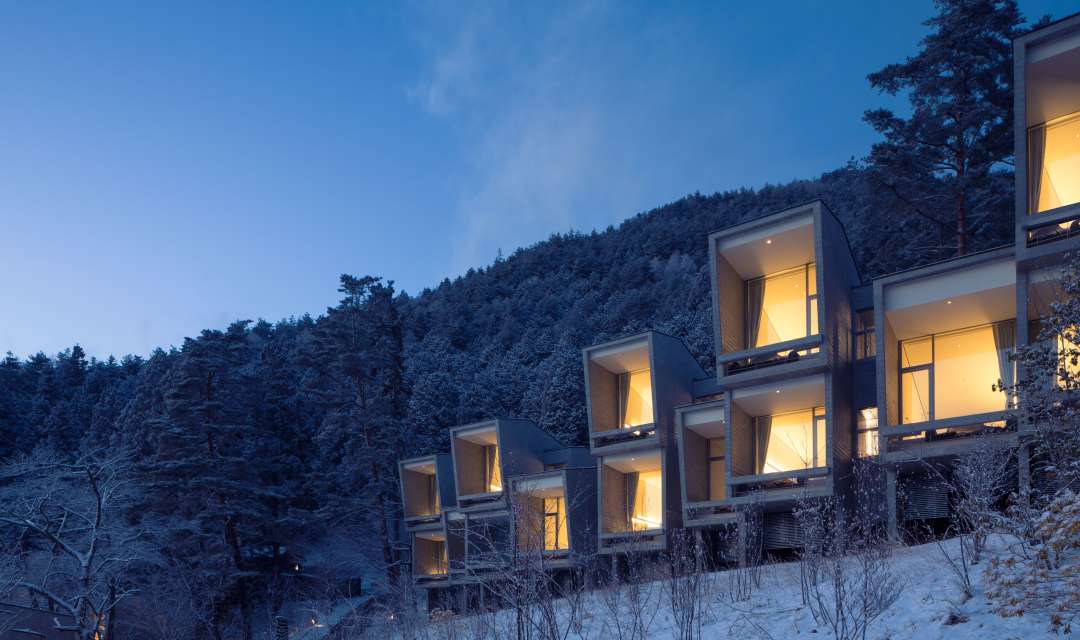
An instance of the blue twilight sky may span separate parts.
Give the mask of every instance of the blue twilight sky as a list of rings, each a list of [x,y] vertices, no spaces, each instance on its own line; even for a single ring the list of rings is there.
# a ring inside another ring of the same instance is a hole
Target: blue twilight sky
[[[931,0],[802,2],[584,3],[138,2],[2,2],[0,15],[0,351],[54,353],[79,341],[91,355],[144,353],[236,319],[321,313],[335,301],[339,273],[383,275],[413,293],[559,231],[601,228],[694,191],[706,192],[814,176],[864,154],[875,137],[861,119],[863,109],[893,102],[871,92],[865,74],[914,52]],[[1027,17],[1075,11],[1074,0],[1023,0]]]

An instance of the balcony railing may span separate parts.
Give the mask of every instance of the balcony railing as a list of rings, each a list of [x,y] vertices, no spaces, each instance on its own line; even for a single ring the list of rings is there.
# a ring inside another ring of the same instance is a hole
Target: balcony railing
[[[594,446],[605,446],[619,444],[636,441],[643,441],[656,435],[656,423],[641,425],[632,427],[618,428],[593,433],[592,436]]]
[[[820,334],[813,335],[742,351],[720,354],[717,359],[725,375],[732,375],[758,369],[797,362],[807,357],[818,355],[812,350],[821,346],[822,338]]]
[[[1027,247],[1030,248],[1080,236],[1080,204],[1072,204],[1048,211],[1030,215],[1021,222],[1026,230]]]
[[[1016,433],[1017,423],[1014,409],[916,423],[888,426],[880,430],[886,441],[886,453],[896,453],[937,444],[942,445],[962,442],[966,439],[986,433]],[[904,439],[911,436],[921,437]]]

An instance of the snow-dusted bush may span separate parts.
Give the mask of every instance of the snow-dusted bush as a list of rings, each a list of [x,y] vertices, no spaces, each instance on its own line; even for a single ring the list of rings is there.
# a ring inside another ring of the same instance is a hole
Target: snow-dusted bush
[[[1069,634],[1080,613],[1080,496],[1067,489],[1062,491],[1038,513],[1032,510],[1015,510],[1010,512],[1013,522],[1021,522],[1022,515],[1035,514],[1034,520],[1016,533],[1023,533],[1027,537],[1017,537],[1006,552],[991,558],[986,572],[987,596],[997,603],[999,613],[1005,617],[1037,613],[1048,615],[1053,628]]]

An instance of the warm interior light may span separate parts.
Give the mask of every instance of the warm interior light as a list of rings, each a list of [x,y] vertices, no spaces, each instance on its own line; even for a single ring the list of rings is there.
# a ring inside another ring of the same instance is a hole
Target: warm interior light
[[[771,239],[767,239],[766,242],[766,244],[772,244],[772,240]]]
[[[632,531],[639,531],[662,528],[662,478],[660,470],[656,470],[636,472],[635,477],[628,486],[628,493],[627,497],[630,503],[630,527]]]
[[[953,304],[952,303],[952,301],[950,300],[946,300],[946,304],[949,305]]]
[[[651,373],[649,369],[641,370],[620,374],[618,378],[620,419],[622,428],[631,428],[654,423],[652,395]]]
[[[820,408],[809,409],[758,418],[756,427],[759,437],[765,446],[757,451],[760,466],[759,473],[775,473],[824,466],[826,462],[827,445],[825,435],[824,410]]]
[[[1040,212],[1080,202],[1080,182],[1077,178],[1080,173],[1080,145],[1075,141],[1080,140],[1080,118],[1075,114],[1048,125],[1033,129],[1030,135],[1042,139],[1042,157],[1036,160],[1036,166],[1040,168],[1037,193],[1032,193],[1034,210]],[[1038,153],[1033,147],[1028,151]]]

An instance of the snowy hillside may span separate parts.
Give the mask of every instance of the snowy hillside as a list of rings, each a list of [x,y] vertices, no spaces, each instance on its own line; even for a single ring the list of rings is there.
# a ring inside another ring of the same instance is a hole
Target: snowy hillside
[[[915,638],[922,640],[1000,640],[1072,637],[1052,631],[1046,615],[999,616],[995,604],[988,601],[984,587],[986,562],[972,568],[974,596],[965,602],[960,589],[942,554],[942,549],[955,556],[960,543],[955,539],[944,542],[941,549],[936,543],[898,549],[893,556],[893,568],[904,584],[899,599],[878,619],[872,623],[865,638],[869,640],[897,640]],[[832,629],[816,624],[809,608],[801,604],[799,563],[776,563],[762,569],[761,584],[746,601],[732,602],[730,595],[732,572],[709,573],[701,638],[738,638],[744,640],[777,640],[800,637],[832,638]],[[662,582],[651,582],[643,589],[639,601],[646,633],[642,638],[625,630],[633,617],[626,599],[617,604],[600,590],[584,595],[580,629],[567,629],[567,639],[680,639],[678,626],[673,617],[670,597]],[[442,617],[436,612],[433,623],[406,633],[396,629],[396,636],[435,640],[483,640],[516,637],[514,614],[508,609],[490,616]],[[559,604],[559,616],[567,616],[566,602]],[[990,543],[998,548],[1005,542],[998,538]]]

